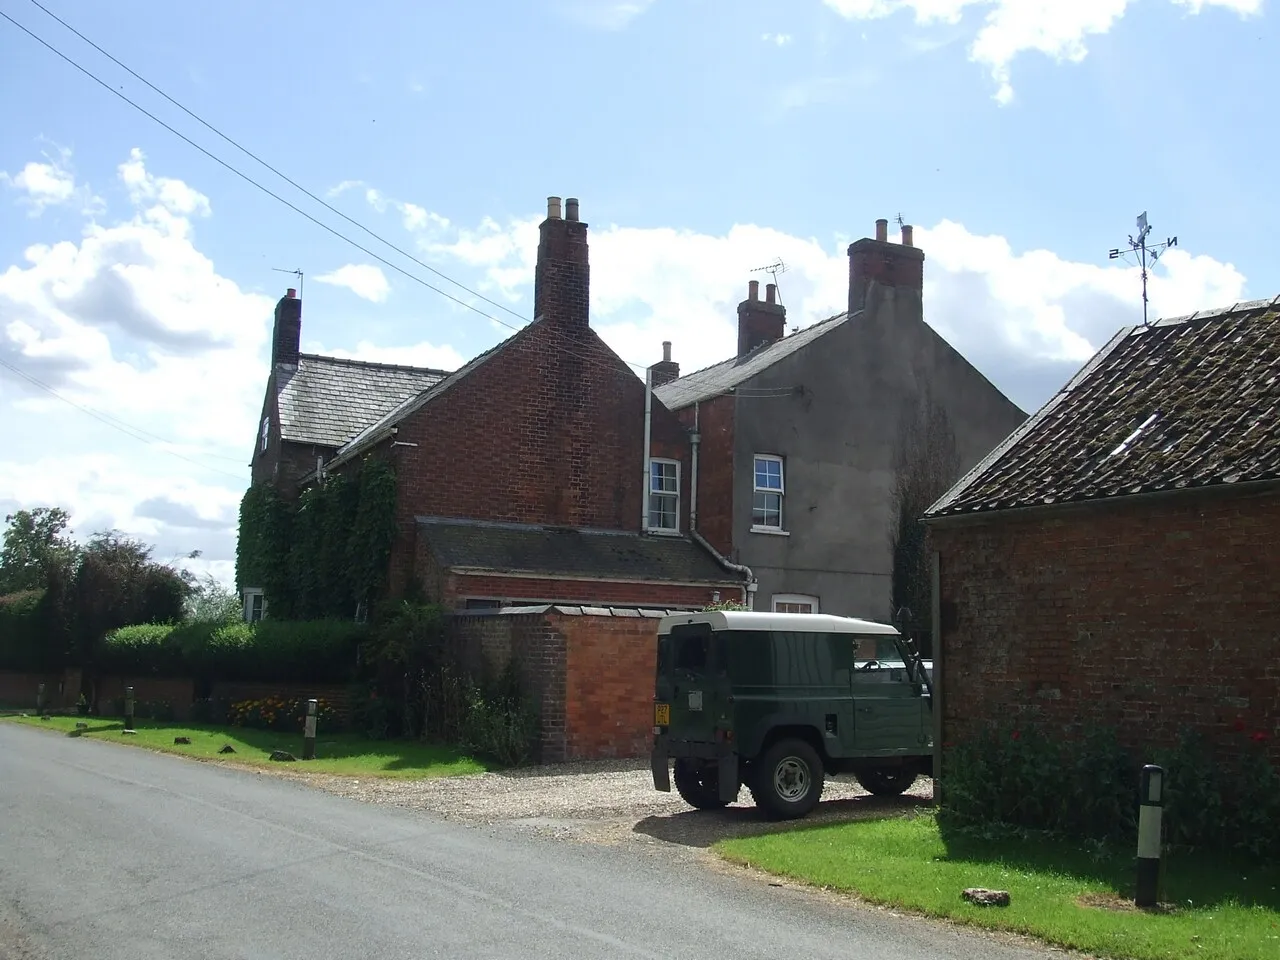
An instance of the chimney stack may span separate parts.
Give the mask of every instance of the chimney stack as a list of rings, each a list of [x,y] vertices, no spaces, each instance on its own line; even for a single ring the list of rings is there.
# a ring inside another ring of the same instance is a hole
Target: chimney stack
[[[671,359],[671,349],[672,345],[670,341],[663,341],[663,359],[650,367],[653,388],[655,388],[679,378],[680,365]]]
[[[535,273],[534,310],[536,318],[569,334],[581,334],[589,326],[589,262],[587,236],[587,224],[579,220],[579,200],[570,197],[565,204],[565,218],[561,217],[561,198],[548,196],[547,216],[540,226],[540,236]]]
[[[275,308],[272,344],[272,366],[281,365],[296,366],[299,362],[301,326],[301,301],[296,297],[296,288],[288,288],[284,297],[279,300]]]
[[[761,302],[758,295],[758,281],[750,280],[748,298],[738,305],[738,357],[744,356],[761,346],[779,340],[784,336],[786,311],[784,306],[776,301],[776,285],[771,283],[766,286],[766,300]]]
[[[913,226],[904,224],[901,229],[902,243],[890,243],[887,238],[888,220],[879,218],[876,222],[876,239],[864,238],[854,242],[848,247],[849,268],[848,312],[852,314],[865,308],[872,286],[893,288],[900,293],[908,293],[922,298],[924,252],[913,245]]]

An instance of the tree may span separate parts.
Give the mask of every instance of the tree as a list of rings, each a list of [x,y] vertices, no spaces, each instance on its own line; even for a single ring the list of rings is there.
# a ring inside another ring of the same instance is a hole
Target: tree
[[[936,403],[927,388],[903,415],[895,451],[890,538],[893,562],[892,575],[893,608],[895,612],[907,607],[912,615],[911,628],[917,637],[922,653],[931,654],[932,622],[932,583],[926,529],[920,519],[927,509],[955,483],[960,473],[960,462],[953,429],[946,411]]]
[[[70,520],[69,512],[59,507],[40,507],[30,510],[20,510],[5,517],[6,527],[3,537],[3,547],[0,551],[0,595],[35,589],[43,589],[48,585],[51,565],[69,569],[76,559],[78,548],[71,538],[63,534]]]
[[[240,620],[243,615],[242,602],[239,596],[228,588],[211,574],[206,573],[204,577],[197,580],[193,576],[188,579],[190,591],[186,600],[185,613],[187,620],[195,622],[227,623]]]

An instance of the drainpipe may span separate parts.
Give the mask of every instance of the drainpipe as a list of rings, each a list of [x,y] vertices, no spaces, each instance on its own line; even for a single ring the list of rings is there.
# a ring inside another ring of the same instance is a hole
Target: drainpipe
[[[641,505],[641,533],[648,532],[648,514],[647,509],[651,486],[651,432],[652,410],[652,368],[647,368],[646,373],[646,383],[644,425],[643,474]]]
[[[700,435],[697,431],[697,411],[695,407],[695,429],[691,436],[691,489],[690,512],[690,533],[692,538],[712,554],[720,564],[730,571],[741,575],[745,581],[743,588],[743,601],[748,610],[754,610],[754,597],[757,585],[753,572],[747,565],[733,563],[725,557],[697,531],[697,502]]]

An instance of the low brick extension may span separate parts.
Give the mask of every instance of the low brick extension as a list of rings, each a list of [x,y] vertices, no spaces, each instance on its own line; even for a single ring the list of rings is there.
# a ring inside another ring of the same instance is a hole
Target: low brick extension
[[[934,526],[930,534],[940,554],[944,740],[956,740],[983,723],[1020,717],[1044,721],[1067,732],[1090,720],[1116,726],[1124,744],[1139,752],[1174,743],[1182,727],[1198,728],[1228,754],[1253,737],[1267,741],[1274,762],[1280,759],[1280,491],[1251,494],[1209,491],[964,520]]]
[[[633,757],[645,754],[650,745],[658,620],[667,610],[557,606],[519,608],[454,616],[451,635],[467,667],[475,671],[485,665],[500,670],[514,654],[527,690],[539,705],[542,721],[538,760],[547,763],[567,760]]]

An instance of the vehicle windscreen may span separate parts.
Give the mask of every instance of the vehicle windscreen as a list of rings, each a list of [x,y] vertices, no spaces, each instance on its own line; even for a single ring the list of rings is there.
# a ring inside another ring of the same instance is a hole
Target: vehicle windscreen
[[[873,660],[881,662],[903,662],[904,658],[893,636],[885,635],[859,637],[855,638],[855,662],[864,662]]]

